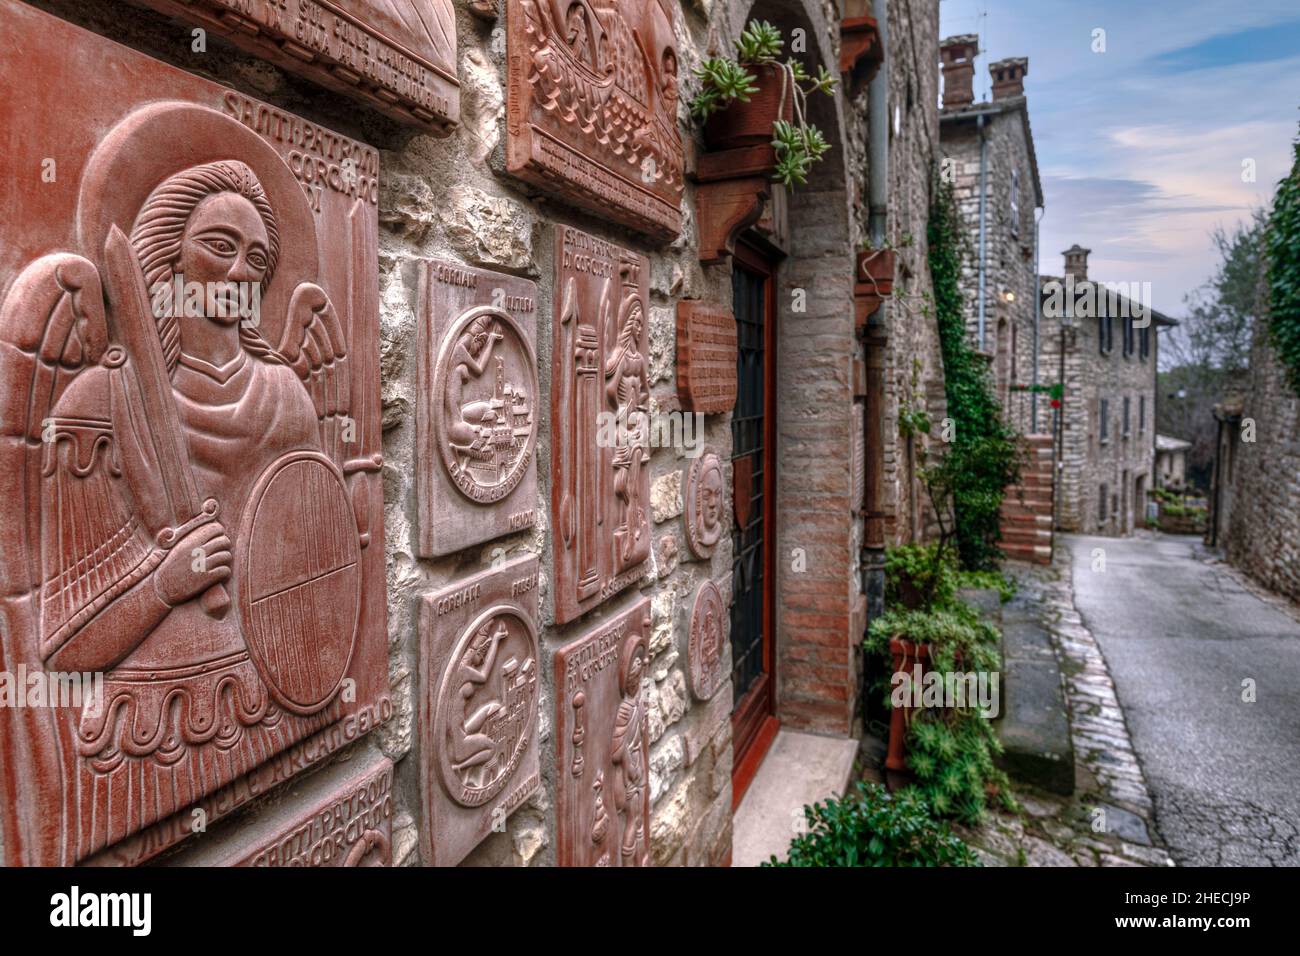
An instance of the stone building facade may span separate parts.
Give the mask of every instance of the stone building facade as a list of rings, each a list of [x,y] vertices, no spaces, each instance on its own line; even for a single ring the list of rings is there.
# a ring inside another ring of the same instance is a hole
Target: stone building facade
[[[330,504],[333,538],[302,543],[296,519],[263,531],[254,507],[240,526],[228,595],[258,648],[232,650],[247,699],[236,719],[162,732],[174,717],[150,690],[113,690],[127,706],[151,707],[161,730],[147,759],[105,748],[98,764],[76,749],[79,715],[7,711],[0,745],[5,863],[64,862],[716,865],[729,861],[737,727],[753,739],[775,725],[842,737],[854,733],[870,574],[884,544],[919,534],[915,484],[896,436],[899,395],[912,388],[941,411],[942,381],[935,330],[891,303],[859,322],[855,252],[870,231],[867,77],[883,58],[889,116],[887,234],[917,239],[900,257],[899,285],[913,296],[926,292],[925,219],[938,140],[936,0],[713,2],[581,0],[562,9],[548,0],[352,0],[342,18],[307,0],[255,22],[219,3],[0,0],[5,35],[49,37],[48,63],[0,55],[10,95],[11,181],[24,183],[52,152],[66,212],[55,239],[19,237],[0,258],[0,308],[29,306],[38,280],[68,282],[83,260],[36,258],[67,247],[100,264],[99,227],[133,225],[104,181],[143,201],[164,171],[184,208],[247,216],[253,250],[239,259],[286,318],[270,339],[241,327],[239,360],[309,400],[340,450],[360,428],[364,454],[291,452],[325,493],[289,495],[268,479],[248,493],[273,516]],[[845,88],[808,104],[832,149],[793,196],[770,182],[756,158],[710,154],[688,112],[702,58],[725,51],[751,18],[777,24],[811,72],[826,64]],[[348,601],[317,601],[323,630],[343,636],[326,650],[293,644],[253,606],[263,552],[289,572],[334,547],[344,556],[309,582],[337,598],[333,575],[367,569]],[[41,529],[13,516],[0,529],[6,549],[0,670],[50,663],[38,601],[51,585],[35,542]],[[10,415],[56,365],[37,334],[2,343],[4,494],[37,506],[41,424]],[[37,86],[80,65],[106,62],[102,111],[109,177],[67,140],[45,139],[56,93]],[[219,761],[173,787],[164,808],[121,804],[65,785],[55,751],[90,774],[175,774],[211,746]],[[127,260],[104,252],[110,333],[94,296],[68,369],[100,356],[113,383],[149,363],[114,346]],[[614,83],[637,122],[629,140],[590,138],[549,111],[591,109],[595,86]],[[184,330],[165,347],[146,407],[155,410],[163,375],[196,375],[217,392],[246,372],[190,358]],[[161,617],[182,606],[200,632],[237,633],[208,592],[159,590]],[[767,698],[760,709],[737,690],[739,622],[756,629]],[[766,361],[744,316],[758,287],[767,298],[762,341],[775,355],[762,392],[744,378],[745,361]],[[206,660],[174,680],[233,708]],[[593,441],[597,407],[640,437],[629,446]],[[193,239],[220,259],[233,247],[224,226]],[[669,441],[639,441],[676,411],[682,432]],[[93,595],[66,628],[92,620],[116,594]],[[6,234],[41,217],[18,205],[8,208]],[[744,427],[766,407],[766,440],[753,445]],[[196,115],[201,136],[154,133]],[[114,689],[132,653],[102,659]],[[203,188],[247,201],[204,206]],[[167,482],[184,486],[188,466],[171,462]],[[264,406],[256,420],[279,436],[280,423]],[[39,802],[45,792],[65,794],[58,813]],[[229,454],[209,467],[236,481]],[[140,574],[166,556],[146,546]],[[290,295],[272,274],[305,279]]]
[[[1087,259],[1089,251],[1076,245],[1065,253],[1064,276],[1043,275],[1040,372],[1044,386],[1064,385],[1059,408],[1050,412],[1057,450],[1056,527],[1063,531],[1116,536],[1127,535],[1144,520],[1146,500],[1154,485],[1155,412],[1159,330],[1176,323],[1152,308],[1138,292],[1131,298],[1088,278]]]
[[[962,281],[966,304],[966,324],[973,343],[991,364],[997,394],[1011,424],[1024,435],[1046,427],[1042,396],[1025,388],[1039,383],[1036,356],[1037,212],[1045,207],[1024,86],[1029,64],[1027,58],[1007,58],[987,65],[993,81],[991,101],[974,102],[973,82],[979,37],[969,34],[946,38],[941,45],[944,92],[940,123],[945,172],[951,177],[971,248],[964,258]]]
[[[1300,474],[1300,442],[1296,441],[1300,418],[1300,400],[1288,384],[1284,370],[1268,340],[1268,320],[1262,317],[1256,324],[1247,380],[1241,394],[1214,409],[1220,427],[1212,482],[1209,542],[1224,549],[1229,560],[1269,589],[1300,602]]]

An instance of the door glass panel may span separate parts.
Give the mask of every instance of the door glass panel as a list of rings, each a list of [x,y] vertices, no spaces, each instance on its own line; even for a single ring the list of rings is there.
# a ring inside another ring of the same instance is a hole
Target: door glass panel
[[[764,672],[766,664],[764,650],[764,553],[765,409],[765,363],[766,277],[737,265],[733,269],[733,295],[738,334],[738,397],[732,420],[733,464],[743,476],[746,458],[750,468],[750,499],[745,525],[736,522],[733,533],[733,603],[731,611],[732,677],[735,704],[740,701]]]

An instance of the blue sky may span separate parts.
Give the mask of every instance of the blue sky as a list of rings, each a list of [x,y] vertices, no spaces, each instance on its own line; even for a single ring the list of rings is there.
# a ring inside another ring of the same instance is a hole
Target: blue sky
[[[1010,56],[1029,56],[1026,87],[1046,204],[1041,236],[1040,270],[1060,274],[1062,251],[1076,241],[1091,250],[1089,277],[1105,280],[1151,282],[1153,306],[1176,317],[1184,313],[1183,296],[1211,276],[1217,260],[1208,235],[1217,224],[1230,226],[1247,217],[1251,208],[1268,202],[1291,163],[1291,144],[1300,126],[1300,0],[1091,0],[941,0],[941,35],[980,33],[981,51],[976,63],[976,99],[989,96],[988,63]],[[1255,161],[1255,182],[1243,182],[1243,160]],[[1093,52],[1095,30],[1104,30],[1105,52]]]

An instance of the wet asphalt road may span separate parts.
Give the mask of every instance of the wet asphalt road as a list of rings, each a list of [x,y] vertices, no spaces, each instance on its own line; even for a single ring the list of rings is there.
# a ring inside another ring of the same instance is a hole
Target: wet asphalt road
[[[1178,865],[1300,865],[1300,622],[1244,589],[1222,566],[1198,559],[1199,539],[1169,536],[1125,539],[1063,536],[1073,555],[1073,583],[1077,608],[1103,650],[1156,806],[1156,825]],[[1105,549],[1105,573],[1092,570],[1094,548]],[[1255,703],[1243,702],[1243,679],[1255,680]]]

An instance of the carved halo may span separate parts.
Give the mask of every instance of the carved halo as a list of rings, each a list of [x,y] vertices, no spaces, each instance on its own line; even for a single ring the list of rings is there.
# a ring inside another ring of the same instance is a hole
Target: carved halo
[[[77,234],[82,253],[103,271],[103,250],[110,227],[116,225],[129,236],[136,217],[153,190],[174,173],[205,163],[232,159],[244,162],[257,174],[277,219],[282,240],[276,275],[263,297],[264,335],[277,342],[292,294],[300,282],[315,282],[320,267],[316,222],[302,185],[273,147],[243,123],[207,106],[168,100],[137,109],[111,129],[88,159],[78,199]]]

